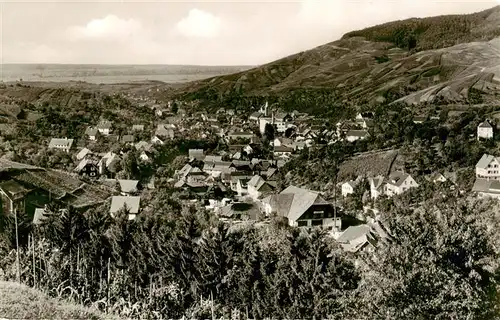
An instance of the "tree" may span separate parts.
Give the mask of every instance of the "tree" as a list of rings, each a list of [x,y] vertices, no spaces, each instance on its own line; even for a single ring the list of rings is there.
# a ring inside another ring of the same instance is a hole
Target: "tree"
[[[365,272],[353,303],[352,316],[357,319],[490,319],[499,317],[495,310],[497,295],[495,276],[498,271],[498,252],[496,248],[498,237],[494,232],[498,227],[498,221],[493,219],[490,205],[448,196],[448,200],[429,201],[422,207],[412,210],[398,209],[385,223],[394,239],[389,245],[379,246],[371,260],[370,272]]]
[[[269,123],[266,123],[264,131],[264,136],[266,140],[267,141],[269,142],[274,140],[275,136],[275,129],[273,125]]]

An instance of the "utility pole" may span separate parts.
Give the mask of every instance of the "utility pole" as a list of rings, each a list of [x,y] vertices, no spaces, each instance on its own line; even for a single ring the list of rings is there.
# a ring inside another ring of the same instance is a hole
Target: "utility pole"
[[[14,212],[15,224],[16,242],[16,256],[17,274],[17,280],[20,284],[20,269],[19,250],[18,226],[17,215],[17,210],[15,207]]]

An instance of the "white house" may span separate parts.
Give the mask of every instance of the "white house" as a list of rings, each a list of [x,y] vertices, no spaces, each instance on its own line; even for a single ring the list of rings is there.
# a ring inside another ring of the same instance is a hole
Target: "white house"
[[[274,117],[274,123],[276,127],[276,131],[280,133],[284,133],[288,128],[289,123],[292,119],[291,115],[287,113],[277,113]]]
[[[111,133],[112,129],[112,125],[110,121],[103,121],[98,124],[97,128],[99,132],[100,133],[104,135],[108,135]]]
[[[60,139],[56,138],[52,138],[49,143],[48,149],[58,149],[62,150],[66,152],[69,152],[72,146],[74,140],[72,139],[64,138]]]
[[[489,139],[493,138],[494,133],[493,132],[493,128],[489,122],[487,121],[483,121],[485,122],[480,123],[477,128],[477,138],[478,140],[482,138],[483,139]]]
[[[406,191],[411,188],[417,187],[419,186],[414,179],[410,175],[399,171],[395,171],[397,172],[392,172],[386,180],[384,190],[385,195],[390,197],[396,194],[400,194]]]
[[[387,178],[380,176],[369,178],[371,198],[375,199],[379,197],[377,196],[384,195],[390,197],[397,194],[401,194],[411,188],[414,188],[419,186],[417,182],[410,175],[400,171],[396,171],[391,173]]]
[[[500,158],[492,156],[493,155],[484,154],[481,158],[476,165],[476,178],[483,178],[489,180],[491,179],[496,180],[500,180]]]
[[[341,185],[341,192],[343,197],[347,197],[349,194],[353,194],[354,192],[354,190],[359,183],[360,182],[359,179],[355,179],[357,180],[352,180],[345,182]]]
[[[347,130],[346,137],[347,141],[352,142],[356,141],[357,140],[361,140],[367,138],[369,135],[368,131],[364,130],[349,130],[348,132]]]
[[[256,201],[263,195],[271,192],[275,189],[275,185],[268,182],[258,175],[254,175],[247,184],[247,188],[249,196],[255,201]]]

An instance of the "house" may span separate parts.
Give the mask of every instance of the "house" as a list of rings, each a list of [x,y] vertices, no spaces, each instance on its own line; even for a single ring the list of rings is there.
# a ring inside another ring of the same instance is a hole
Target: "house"
[[[373,252],[375,248],[381,245],[390,243],[391,237],[387,229],[383,224],[383,223],[377,220],[370,224],[365,224],[349,227],[335,240],[340,244],[344,251],[353,253],[364,252]]]
[[[121,141],[122,143],[127,144],[133,144],[135,141],[135,137],[132,135],[123,135]]]
[[[348,130],[346,134],[346,137],[347,141],[352,142],[359,140],[366,139],[369,135],[368,131],[364,130]]]
[[[204,150],[202,149],[189,149],[188,152],[189,159],[203,160],[205,157]]]
[[[493,180],[481,178],[476,178],[475,182],[472,189],[472,192],[474,192],[481,198],[487,198],[485,197],[491,198],[500,199],[500,181],[498,180]]]
[[[69,152],[73,144],[73,139],[64,138],[60,139],[56,138],[52,138],[49,143],[48,149],[58,149],[67,152]]]
[[[96,161],[89,159],[82,159],[75,169],[74,171],[83,176],[85,176],[93,178],[97,178],[99,175],[99,167]]]
[[[94,141],[97,140],[97,137],[99,133],[99,130],[96,128],[91,127],[87,127],[86,132],[85,130],[85,135],[87,135],[89,139],[90,140]]]
[[[406,191],[411,188],[414,188],[419,186],[413,178],[408,174],[398,171],[396,171],[391,173],[385,182],[384,194],[390,197],[396,194],[400,194]]]
[[[436,172],[425,177],[426,180],[433,183],[444,182],[448,181],[447,180],[447,179],[442,173]]]
[[[247,194],[248,192],[247,185],[249,181],[249,179],[245,178],[243,179],[239,179],[237,180],[236,189],[238,196],[243,196]]]
[[[489,180],[491,179],[500,180],[500,158],[492,156],[493,155],[483,154],[483,155],[476,165],[476,178],[483,178]]]
[[[157,127],[157,128],[155,131],[155,136],[162,137],[164,137],[172,139],[174,138],[174,132],[172,128],[166,128],[165,125],[161,124],[160,123]]]
[[[16,211],[19,212],[24,212],[25,202],[25,197],[31,190],[13,180],[8,180],[0,182],[0,200],[2,212],[4,216],[10,216],[14,215]]]
[[[164,144],[163,140],[159,138],[159,137],[155,135],[156,136],[154,136],[151,138],[151,142],[154,144],[158,144],[162,145]]]
[[[222,173],[226,172],[230,172],[236,170],[233,168],[231,168],[232,162],[227,162],[223,161],[217,162],[207,162],[205,158],[204,166],[203,167],[203,171],[213,176],[214,177],[219,177]]]
[[[276,131],[280,133],[284,133],[288,127],[289,122],[292,120],[292,116],[288,113],[277,113],[274,117],[274,124],[276,127]]]
[[[276,146],[273,148],[273,152],[274,156],[279,157],[287,157],[291,155],[293,153],[294,149],[289,147],[281,146]]]
[[[420,124],[428,120],[428,117],[426,116],[417,116],[413,117],[413,122],[416,124]]]
[[[228,140],[246,139],[250,140],[255,136],[254,133],[241,131],[242,132],[232,132],[227,135],[227,137],[230,139]]]
[[[142,150],[149,151],[151,148],[151,144],[148,144],[150,143],[143,141],[141,141],[135,144],[136,151],[137,150]]]
[[[368,179],[370,186],[370,190],[371,198],[374,199],[378,198],[379,196],[384,194],[383,185],[384,181],[384,177],[380,175],[379,176],[373,177],[368,178]]]
[[[129,195],[134,193],[138,191],[138,185],[139,181],[137,180],[123,180],[119,179],[118,181],[122,195]]]
[[[109,121],[102,121],[98,124],[97,128],[99,132],[100,133],[107,136],[108,135],[111,133],[112,129],[112,123]]]
[[[341,226],[341,213],[336,211],[332,204],[324,200],[318,192],[313,191],[293,186],[289,186],[279,194],[272,195],[267,197],[262,200],[263,207],[266,214],[270,214],[274,213],[279,217],[286,218],[290,226],[307,227],[314,227],[316,226],[332,230],[336,229],[340,230]]]
[[[144,131],[144,125],[139,125],[137,124],[132,126],[132,131]]]
[[[343,197],[347,197],[348,195],[353,194],[355,189],[359,183],[361,181],[358,179],[354,180],[351,180],[346,182],[341,185],[341,192]]]
[[[32,221],[33,225],[38,225],[42,224],[45,219],[50,215],[50,212],[47,211],[46,208],[36,208],[34,212],[33,220]]]
[[[366,129],[373,126],[373,119],[374,115],[373,112],[361,112],[363,113],[358,113],[355,119],[356,124],[360,126],[364,129]]]
[[[257,122],[259,122],[260,117],[261,117],[264,115],[260,112],[256,112],[252,113],[249,117],[249,120]]]
[[[88,148],[84,148],[76,155],[76,159],[78,160],[82,160],[83,159],[92,153]]]
[[[113,196],[111,200],[110,213],[113,218],[116,213],[123,209],[125,209],[128,214],[128,220],[133,220],[139,212],[140,208],[140,196]]]
[[[149,161],[150,159],[150,155],[149,155],[147,150],[142,150],[141,154],[139,155],[139,159],[143,161]]]
[[[478,140],[482,138],[483,139],[492,139],[494,134],[492,125],[486,120],[478,125],[477,130],[477,138]]]
[[[251,198],[255,201],[256,201],[260,198],[265,195],[267,195],[272,192],[276,189],[276,183],[273,181],[268,183],[265,179],[258,175],[255,175],[248,181],[247,186],[248,193]]]
[[[98,163],[99,170],[99,174],[103,174],[107,171],[111,173],[116,173],[116,166],[120,159],[118,155],[112,152],[108,152],[108,153],[104,155]]]

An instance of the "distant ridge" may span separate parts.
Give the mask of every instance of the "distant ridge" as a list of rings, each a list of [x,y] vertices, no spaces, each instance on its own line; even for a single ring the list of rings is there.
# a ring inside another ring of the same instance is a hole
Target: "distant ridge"
[[[466,15],[451,15],[423,18],[415,18],[387,23],[357,31],[348,32],[339,40],[298,53],[255,68],[231,74],[191,82],[175,91],[178,96],[197,99],[235,92],[250,96],[275,95],[286,95],[295,91],[306,91],[325,90],[334,92],[339,99],[345,102],[357,104],[388,101],[399,101],[411,103],[436,102],[443,103],[478,103],[486,101],[500,91],[499,83],[496,79],[500,79],[500,47],[495,39],[500,35],[500,5],[487,10]]]

